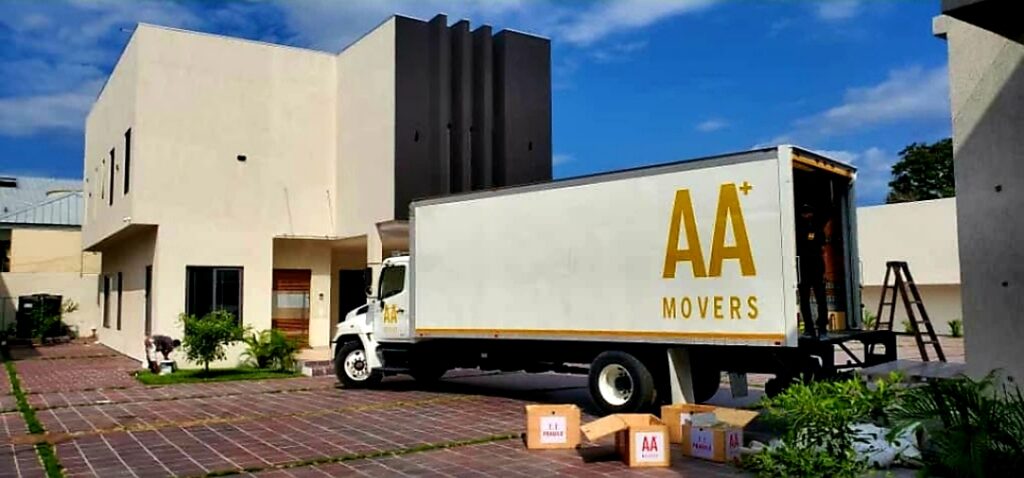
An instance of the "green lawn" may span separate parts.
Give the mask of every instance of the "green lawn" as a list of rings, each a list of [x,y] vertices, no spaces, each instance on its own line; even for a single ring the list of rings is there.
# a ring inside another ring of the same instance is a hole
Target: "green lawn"
[[[299,372],[287,371],[267,370],[244,367],[229,369],[212,369],[207,372],[201,369],[180,369],[170,374],[164,375],[153,374],[147,370],[139,372],[135,377],[142,383],[148,385],[167,385],[185,383],[196,383],[250,380],[256,380],[286,378],[300,376]]]

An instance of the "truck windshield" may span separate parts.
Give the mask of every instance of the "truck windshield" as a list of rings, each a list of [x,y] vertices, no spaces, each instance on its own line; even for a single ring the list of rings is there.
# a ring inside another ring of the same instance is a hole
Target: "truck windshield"
[[[405,266],[389,266],[384,268],[381,273],[379,287],[379,299],[385,299],[401,292],[404,288]]]

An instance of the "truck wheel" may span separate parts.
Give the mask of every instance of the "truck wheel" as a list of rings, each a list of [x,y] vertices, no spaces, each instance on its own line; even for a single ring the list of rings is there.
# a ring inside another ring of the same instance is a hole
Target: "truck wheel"
[[[631,413],[645,411],[652,407],[656,395],[653,377],[645,365],[633,355],[619,351],[608,351],[600,354],[591,364],[589,374],[589,391],[598,408],[605,414],[620,413]]]
[[[360,341],[350,341],[339,348],[335,356],[334,365],[337,378],[344,388],[361,388],[371,386],[380,382],[384,376],[378,371],[371,371],[363,346]]]

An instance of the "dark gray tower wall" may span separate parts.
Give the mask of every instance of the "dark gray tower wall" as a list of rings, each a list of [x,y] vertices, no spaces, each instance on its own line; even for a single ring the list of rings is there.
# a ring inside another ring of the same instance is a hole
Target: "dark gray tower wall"
[[[495,125],[494,177],[497,184],[502,185],[526,184],[552,179],[550,51],[549,40],[510,31],[501,31],[494,38],[495,87],[494,91]]]
[[[473,30],[465,19],[448,27],[446,15],[439,15],[428,22],[396,16],[396,80],[395,219],[408,219],[408,204],[414,200],[488,188],[551,180],[550,44],[548,40],[506,30],[492,36],[491,28],[485,25]]]

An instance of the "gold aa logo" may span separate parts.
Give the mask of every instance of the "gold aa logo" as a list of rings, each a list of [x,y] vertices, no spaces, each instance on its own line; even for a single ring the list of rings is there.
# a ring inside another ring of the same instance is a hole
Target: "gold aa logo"
[[[388,324],[398,324],[398,306],[393,304],[389,304],[385,306],[383,312],[383,323]]]
[[[694,213],[691,195],[689,189],[680,189],[676,193],[670,220],[663,272],[663,278],[670,279],[675,278],[678,262],[689,262],[694,278],[717,277],[722,276],[722,265],[725,260],[738,260],[742,276],[756,276],[756,269],[740,203],[738,190],[747,196],[753,187],[745,181],[739,188],[733,183],[722,184],[719,193],[712,238],[710,259],[706,263]],[[727,228],[731,228],[734,244],[726,245]],[[685,238],[685,247],[681,247],[679,243],[681,230]]]

